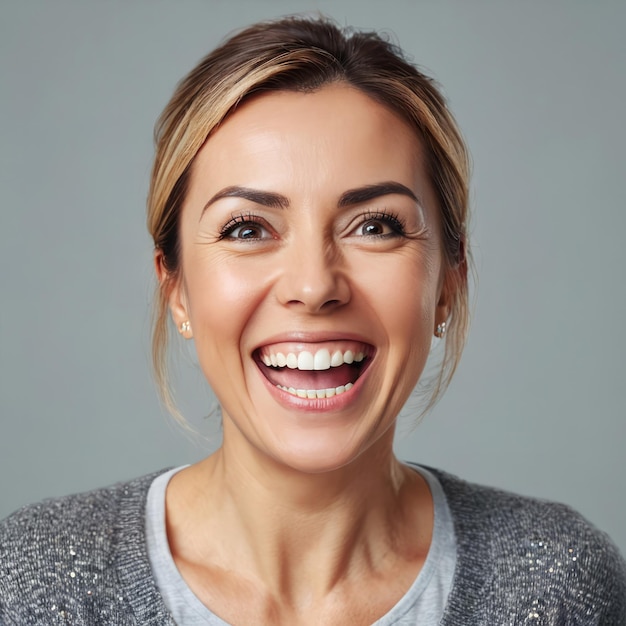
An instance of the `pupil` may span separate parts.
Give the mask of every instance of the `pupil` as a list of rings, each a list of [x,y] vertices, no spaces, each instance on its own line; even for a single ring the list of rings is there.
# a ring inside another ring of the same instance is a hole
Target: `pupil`
[[[240,238],[246,239],[247,238],[251,238],[255,236],[256,232],[254,228],[246,227],[248,228],[243,228],[240,232]]]
[[[379,234],[381,233],[381,229],[379,224],[375,223],[370,223],[365,226],[365,230],[366,234],[370,234],[374,235]]]

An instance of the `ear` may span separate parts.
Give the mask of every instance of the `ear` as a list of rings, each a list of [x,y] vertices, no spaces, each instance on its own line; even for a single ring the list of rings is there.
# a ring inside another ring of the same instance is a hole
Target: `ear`
[[[438,334],[437,328],[446,323],[450,315],[453,299],[453,284],[455,281],[451,275],[454,270],[450,268],[445,270],[440,289],[439,296],[435,312],[435,328],[433,332],[437,337]]]
[[[163,296],[167,301],[173,321],[177,329],[182,336],[189,339],[193,336],[189,320],[188,306],[183,283],[180,272],[173,274],[166,269],[165,260],[162,250],[156,249],[154,255],[155,271]]]
[[[462,285],[467,281],[467,264],[464,254],[462,260],[453,267],[447,266],[443,271],[444,273],[441,282],[440,291],[435,313],[435,325],[434,334],[437,335],[437,327],[448,322],[457,294]]]

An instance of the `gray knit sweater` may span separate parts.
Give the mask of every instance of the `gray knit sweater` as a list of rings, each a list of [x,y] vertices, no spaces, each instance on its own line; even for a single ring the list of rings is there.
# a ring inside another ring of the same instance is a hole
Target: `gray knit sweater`
[[[457,569],[441,626],[557,625],[562,626],[626,626],[626,564],[610,540],[570,509],[562,505],[529,499],[468,483],[441,472],[435,471],[444,489],[455,524],[457,539]],[[153,580],[146,550],[144,513],[147,491],[154,475],[104,489],[46,502],[24,508],[0,523],[0,625],[174,625]]]

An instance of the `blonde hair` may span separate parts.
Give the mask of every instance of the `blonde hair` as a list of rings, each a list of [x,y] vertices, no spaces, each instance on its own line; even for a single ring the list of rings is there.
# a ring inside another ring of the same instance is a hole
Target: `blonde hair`
[[[167,377],[168,297],[171,286],[180,273],[179,221],[194,158],[214,129],[245,99],[261,92],[283,90],[314,91],[329,83],[342,82],[360,90],[405,119],[422,140],[429,175],[438,199],[441,213],[443,252],[452,299],[442,364],[434,382],[428,408],[432,406],[447,386],[459,361],[469,325],[468,266],[470,261],[467,237],[470,169],[467,149],[455,122],[435,82],[406,60],[401,50],[376,33],[339,27],[327,18],[289,17],[253,25],[233,36],[207,56],[180,82],[155,127],[156,151],[147,205],[147,223],[167,275],[157,291],[153,331],[153,363],[156,381],[166,406],[176,414]]]

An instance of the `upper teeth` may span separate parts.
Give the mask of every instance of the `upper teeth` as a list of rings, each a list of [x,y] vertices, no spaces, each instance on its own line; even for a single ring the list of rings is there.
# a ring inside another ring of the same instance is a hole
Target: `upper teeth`
[[[364,358],[364,352],[355,353],[349,349],[344,352],[337,350],[331,354],[329,350],[324,348],[317,351],[313,354],[308,351],[303,351],[297,354],[291,352],[286,354],[279,352],[261,356],[265,366],[282,367],[287,367],[291,369],[306,370],[325,370],[345,364],[350,364],[354,362],[361,362]]]

